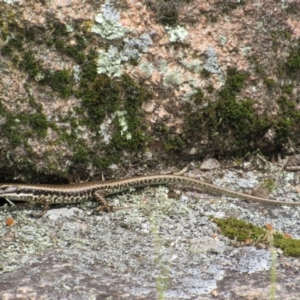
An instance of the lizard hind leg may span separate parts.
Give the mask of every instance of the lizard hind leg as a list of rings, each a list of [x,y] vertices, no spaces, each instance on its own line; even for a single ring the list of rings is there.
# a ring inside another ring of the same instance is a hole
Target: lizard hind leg
[[[109,213],[111,218],[111,213],[114,212],[129,209],[131,208],[131,206],[127,207],[113,207],[113,205],[109,205],[108,201],[105,198],[105,193],[104,193],[100,191],[95,191],[93,195],[100,205],[97,207],[96,207],[95,211],[104,211]]]
[[[113,206],[108,204],[107,200],[105,198],[105,194],[103,192],[99,191],[95,191],[94,193],[94,197],[98,202],[100,205],[94,210],[98,211],[102,211],[109,212],[110,214],[114,211]]]

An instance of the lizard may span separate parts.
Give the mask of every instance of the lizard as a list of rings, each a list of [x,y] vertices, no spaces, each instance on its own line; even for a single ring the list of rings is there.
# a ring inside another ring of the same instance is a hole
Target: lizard
[[[42,214],[46,212],[51,204],[64,204],[79,203],[94,199],[98,200],[102,205],[101,207],[109,211],[114,210],[108,204],[105,198],[107,196],[125,191],[134,188],[156,185],[170,184],[173,185],[187,186],[200,189],[217,194],[225,195],[231,197],[266,204],[292,206],[300,206],[300,202],[284,201],[280,201],[251,195],[235,191],[222,187],[199,180],[180,175],[162,174],[156,175],[148,175],[108,181],[95,181],[61,185],[39,184],[26,184],[18,183],[0,184],[0,198],[5,198],[8,202],[15,201],[19,201],[37,204],[41,204],[44,206]]]

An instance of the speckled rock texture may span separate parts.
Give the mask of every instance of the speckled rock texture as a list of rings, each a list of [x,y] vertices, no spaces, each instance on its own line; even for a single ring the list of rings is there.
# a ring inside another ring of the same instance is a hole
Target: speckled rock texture
[[[26,208],[2,206],[0,213],[1,220],[11,217],[16,222],[10,226],[5,226],[5,221],[1,222],[1,244],[0,274],[1,299],[28,299],[111,299],[268,299],[274,294],[279,298],[296,299],[299,292],[299,258],[287,257],[282,250],[258,241],[238,248],[234,242],[223,236],[211,217],[220,218],[228,216],[237,217],[262,227],[269,223],[276,230],[299,240],[299,208],[268,206],[188,191],[181,193],[177,188],[172,192],[165,187],[153,187],[114,196],[107,199],[115,206],[132,207],[112,214],[92,214],[93,209],[98,203],[90,202],[72,207],[54,207],[38,220],[30,215],[37,212],[38,207]],[[250,189],[266,179],[264,174],[245,172],[242,178],[237,171],[227,171],[223,177],[214,181],[215,184]],[[291,189],[290,183],[292,178],[282,173],[285,182],[274,196],[279,199],[292,199],[297,196]],[[189,172],[188,176],[196,176],[197,172]],[[286,196],[280,195],[280,190],[285,190]]]

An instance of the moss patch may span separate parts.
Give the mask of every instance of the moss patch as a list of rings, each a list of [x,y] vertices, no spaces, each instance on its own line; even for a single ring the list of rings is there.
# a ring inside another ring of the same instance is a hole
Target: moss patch
[[[224,155],[229,152],[240,155],[247,151],[257,149],[257,141],[263,137],[270,124],[267,116],[258,116],[253,106],[254,102],[250,99],[246,99],[241,101],[236,99],[236,97],[243,87],[245,81],[249,74],[240,72],[233,68],[227,70],[227,79],[225,84],[218,94],[218,99],[215,103],[203,98],[203,93],[199,91],[194,97],[194,104],[188,102],[185,107],[186,113],[186,118],[184,136],[184,140],[196,142],[205,138],[209,141],[208,147],[204,150],[203,155],[209,150],[212,153]],[[207,104],[205,107],[202,104],[204,100]]]
[[[283,250],[284,254],[288,256],[299,257],[300,255],[300,240],[298,239],[293,239],[284,235],[280,233],[276,233],[275,235],[274,233],[274,246]]]
[[[300,255],[300,240],[291,238],[287,235],[282,234],[277,232],[269,232],[265,229],[242,220],[237,219],[232,217],[221,219],[214,219],[214,222],[218,225],[221,230],[222,234],[232,240],[240,242],[244,245],[252,244],[258,242],[263,242],[274,246],[283,250],[284,254],[288,256],[299,257]]]
[[[23,114],[25,113],[14,114],[8,111],[1,107],[0,115],[4,117],[5,120],[2,126],[2,131],[5,135],[9,141],[12,147],[19,146],[26,142],[27,139],[33,137],[42,138],[46,136],[47,128],[51,125],[47,120],[46,116],[41,112],[31,113]]]
[[[262,237],[265,237],[268,231],[257,226],[235,218],[231,217],[228,218],[222,219],[214,219],[214,221],[220,228],[222,232],[222,234],[232,240],[235,240],[239,242],[245,242],[246,240],[250,240],[254,242],[257,241],[262,240]]]

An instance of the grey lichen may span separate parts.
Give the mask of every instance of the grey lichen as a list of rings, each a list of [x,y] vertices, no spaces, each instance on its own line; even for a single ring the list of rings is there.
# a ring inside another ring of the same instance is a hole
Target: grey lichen
[[[206,51],[207,60],[206,61],[203,67],[204,67],[205,70],[211,73],[219,74],[222,72],[221,68],[218,63],[218,57],[216,52],[214,48],[213,47],[209,47]]]
[[[117,117],[118,119],[119,124],[121,128],[121,135],[123,135],[125,136],[127,140],[129,140],[133,137],[132,136],[130,132],[128,132],[128,125],[125,115],[126,117],[127,113],[126,111],[116,111],[112,116],[113,118]]]
[[[18,0],[3,0],[4,3],[11,4],[18,2],[20,1]]]
[[[152,41],[150,36],[148,33],[144,33],[138,38],[124,38],[124,48],[119,52],[118,48],[114,46],[110,45],[110,46],[107,52],[100,49],[98,52],[98,58],[97,62],[98,66],[97,71],[100,75],[102,73],[109,75],[107,76],[120,77],[123,73],[121,67],[122,63],[126,63],[127,61],[134,60],[138,60],[142,57],[142,53],[147,52],[150,45],[152,45]],[[147,75],[150,71],[150,76],[151,74],[149,67],[146,71]]]
[[[73,75],[75,82],[79,82],[81,77],[80,74],[81,76],[81,70],[79,65],[74,65],[73,68]]]
[[[100,126],[99,134],[103,137],[103,140],[105,144],[108,144],[109,143],[111,139],[111,135],[108,130],[106,123],[102,123]],[[112,121],[110,120],[109,120],[110,122]]]
[[[177,71],[173,72],[170,72],[165,75],[163,79],[163,84],[166,86],[173,85],[171,86],[176,86],[180,85],[181,81],[181,74]]]
[[[202,69],[203,68],[200,61],[197,59],[193,59],[195,60],[188,61],[184,61],[182,62],[186,67],[189,71],[196,73],[199,73]]]
[[[95,20],[97,24],[92,25],[91,30],[91,32],[96,33],[101,35],[101,37],[111,40],[121,38],[125,35],[125,33],[130,31],[129,29],[124,27],[119,23],[120,17],[120,15],[118,11],[113,7],[112,3],[108,0],[106,0],[106,1],[101,7],[101,13],[98,14],[95,18]]]
[[[184,42],[188,34],[187,30],[184,28],[178,25],[174,28],[167,26],[165,27],[169,35],[169,41],[172,42]]]
[[[144,62],[142,63],[141,63],[139,67],[142,72],[148,77],[150,77],[152,74],[154,70],[154,68],[153,64]]]
[[[116,47],[111,45],[106,53],[105,51],[104,51],[100,49],[98,52],[98,56],[97,65],[98,65],[97,72],[100,74],[106,74],[112,77],[119,77],[122,75],[121,62],[122,62],[117,48]]]
[[[222,35],[220,35],[218,39],[219,39],[219,44],[220,42],[221,46],[225,46],[228,40],[226,36]]]
[[[245,46],[241,48],[241,50],[244,56],[249,56],[250,52],[251,54],[252,48],[249,46]]]
[[[142,55],[142,53],[146,53],[149,51],[149,47],[153,44],[152,40],[149,34],[148,33],[144,33],[138,38],[124,38],[124,47],[120,54],[120,56],[123,61],[127,61],[131,60],[140,59]]]
[[[168,69],[168,65],[167,60],[163,59],[160,59],[158,62],[158,66],[159,72],[164,73],[166,73]]]

